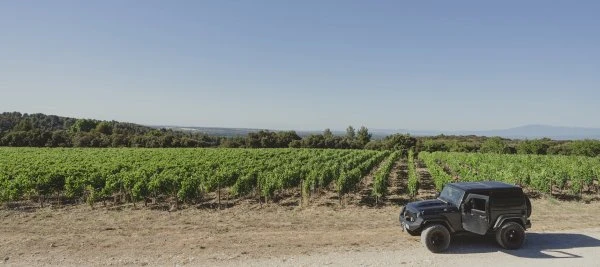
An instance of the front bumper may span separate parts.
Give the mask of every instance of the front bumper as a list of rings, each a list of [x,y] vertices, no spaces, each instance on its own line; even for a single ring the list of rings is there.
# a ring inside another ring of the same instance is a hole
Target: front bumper
[[[422,225],[423,219],[419,214],[408,210],[407,211],[405,206],[400,213],[399,218],[399,220],[403,230],[415,231],[419,229]]]
[[[530,220],[527,220],[526,224],[525,225],[525,229],[528,229],[532,227],[532,225]]]

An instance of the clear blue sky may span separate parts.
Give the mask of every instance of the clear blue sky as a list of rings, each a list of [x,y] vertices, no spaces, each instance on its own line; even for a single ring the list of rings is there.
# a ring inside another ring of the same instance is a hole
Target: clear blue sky
[[[15,111],[125,121],[146,124],[266,128],[277,129],[343,129],[348,125],[393,129],[480,130],[511,127],[531,123],[570,126],[600,127],[600,1],[430,1],[152,1],[0,1],[0,111]]]

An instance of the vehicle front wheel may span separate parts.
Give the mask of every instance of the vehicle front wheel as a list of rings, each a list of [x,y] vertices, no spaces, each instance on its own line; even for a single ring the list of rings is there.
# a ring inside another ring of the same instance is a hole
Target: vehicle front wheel
[[[444,251],[449,247],[450,242],[451,238],[450,234],[448,230],[445,226],[438,224],[433,225],[429,226],[422,231],[421,236],[421,240],[425,247],[432,252],[437,253]]]
[[[496,232],[496,240],[500,246],[506,249],[517,249],[521,247],[525,239],[525,232],[523,227],[519,224],[515,222],[507,222],[502,225]]]

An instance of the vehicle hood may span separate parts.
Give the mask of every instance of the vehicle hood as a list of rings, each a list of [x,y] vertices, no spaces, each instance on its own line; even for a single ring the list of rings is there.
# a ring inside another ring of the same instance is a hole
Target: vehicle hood
[[[406,207],[411,210],[419,212],[420,211],[444,211],[446,210],[451,206],[438,199],[434,199],[432,200],[427,200],[408,203]]]

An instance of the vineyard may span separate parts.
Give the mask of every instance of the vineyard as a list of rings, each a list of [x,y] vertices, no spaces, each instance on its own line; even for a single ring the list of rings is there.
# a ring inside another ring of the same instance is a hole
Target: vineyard
[[[210,194],[220,203],[223,193],[229,198],[255,198],[260,202],[274,201],[280,196],[290,192],[300,193],[303,201],[308,201],[321,192],[335,192],[340,202],[346,194],[355,192],[368,176],[372,178],[368,195],[374,198],[376,204],[388,194],[392,167],[398,164],[408,165],[402,178],[396,173],[397,179],[407,179],[403,191],[411,198],[416,198],[422,183],[432,183],[430,187],[439,190],[448,182],[465,181],[496,180],[521,185],[530,191],[548,193],[566,193],[572,195],[599,194],[600,157],[515,155],[427,152],[415,153],[411,150],[402,157],[402,152],[359,150],[307,149],[145,149],[113,148],[100,149],[44,148],[0,148],[0,202],[31,200],[37,201],[42,206],[49,201],[76,203],[87,202],[92,206],[97,202],[129,203],[167,202],[177,207],[178,203],[201,203]],[[426,167],[426,171],[416,171],[419,166]],[[425,179],[424,174],[431,178]]]
[[[45,201],[62,198],[68,201],[86,201],[92,205],[95,201],[133,202],[155,200],[194,203],[201,201],[207,193],[216,192],[220,201],[222,191],[232,197],[258,196],[267,202],[284,190],[300,188],[305,196],[322,189],[335,190],[340,197],[354,190],[359,182],[385,159],[390,164],[398,158],[398,153],[361,150],[295,149],[50,149],[28,148],[2,148],[0,156],[0,200],[4,202],[28,199],[37,199],[43,207]]]
[[[518,155],[485,154],[477,153],[447,153],[435,152],[431,153],[421,152],[418,157],[427,167],[434,181],[437,191],[441,190],[444,184],[449,182],[466,181],[496,180],[519,185],[533,191],[542,192],[552,194],[556,193],[576,196],[584,193],[591,194],[599,193],[600,163],[600,157],[566,156]]]

